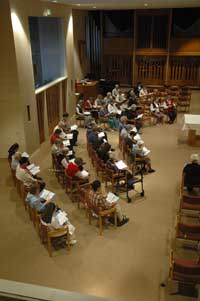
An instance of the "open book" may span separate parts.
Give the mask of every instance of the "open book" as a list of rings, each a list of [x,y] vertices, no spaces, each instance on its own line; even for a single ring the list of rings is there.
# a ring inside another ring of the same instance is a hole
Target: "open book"
[[[56,216],[58,220],[58,221],[61,226],[67,223],[68,220],[67,215],[65,212],[61,211],[59,211]]]
[[[89,112],[84,112],[84,115],[88,116],[92,114]]]
[[[78,126],[75,124],[70,127],[72,131],[75,130],[77,130]]]
[[[31,164],[27,166],[27,169],[32,173],[30,174],[35,175],[39,173],[40,171],[40,167],[39,166],[35,166],[35,164]]]
[[[23,152],[21,155],[21,157],[24,157],[29,158],[29,154],[27,152]]]
[[[113,204],[111,203],[116,203],[119,199],[120,198],[111,192],[110,191],[107,195],[106,201],[108,201],[106,202]]]
[[[89,175],[89,174],[86,170],[82,170],[81,173],[83,177],[88,177]]]
[[[63,145],[66,146],[70,146],[70,141],[68,140],[63,140]]]
[[[98,132],[98,137],[101,138],[105,137],[105,133],[104,132],[100,132],[99,134]]]
[[[73,151],[72,150],[68,150],[70,151],[66,154],[69,156],[73,155]]]
[[[66,139],[70,140],[73,139],[73,134],[67,134],[65,135]]]
[[[41,198],[48,201],[52,199],[55,195],[56,194],[52,192],[45,189],[43,189],[40,194],[40,198]]]
[[[137,133],[134,137],[135,142],[136,141],[141,140],[141,136],[138,134]]]
[[[125,162],[121,160],[115,163],[116,167],[120,170],[126,169],[127,167],[128,166],[124,163]]]
[[[143,114],[139,114],[136,118],[137,119],[139,119],[143,117]]]
[[[149,150],[145,147],[143,147],[142,151],[144,156],[146,156],[152,151]]]

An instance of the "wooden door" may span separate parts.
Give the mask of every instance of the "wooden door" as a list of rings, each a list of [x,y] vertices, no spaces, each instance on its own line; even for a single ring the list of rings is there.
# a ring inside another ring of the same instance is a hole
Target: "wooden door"
[[[58,124],[59,118],[59,109],[60,91],[59,84],[57,84],[47,89],[46,92],[47,111],[48,121],[49,134],[51,134],[53,131],[54,127]]]
[[[63,80],[62,83],[62,100],[63,112],[64,114],[67,110],[67,106],[66,104],[67,98],[67,80]]]
[[[44,122],[44,92],[43,92],[41,93],[40,93],[36,95],[37,111],[38,120],[39,134],[40,144],[45,141],[45,137]]]

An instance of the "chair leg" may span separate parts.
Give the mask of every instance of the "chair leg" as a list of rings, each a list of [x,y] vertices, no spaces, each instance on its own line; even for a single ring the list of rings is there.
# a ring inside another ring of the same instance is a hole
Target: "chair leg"
[[[117,212],[115,210],[114,215],[114,220],[115,230],[117,227]]]
[[[99,234],[102,235],[102,217],[103,216],[99,215]]]
[[[67,250],[70,250],[70,234],[68,229],[67,234],[67,239],[66,237],[67,241]]]
[[[88,209],[88,215],[89,225],[91,225],[91,211],[92,210]]]
[[[49,256],[52,257],[52,251],[51,244],[51,240],[49,236],[48,235],[47,241],[47,245]]]

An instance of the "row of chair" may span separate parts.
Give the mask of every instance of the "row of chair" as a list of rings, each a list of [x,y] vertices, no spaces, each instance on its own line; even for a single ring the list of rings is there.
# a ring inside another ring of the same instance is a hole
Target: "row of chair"
[[[176,218],[175,233],[175,241],[187,242],[186,243],[186,247],[191,243],[190,249],[193,245],[197,249],[198,249],[200,241],[200,195],[190,194],[184,190],[184,176],[182,176],[180,195],[180,203],[179,212]],[[174,255],[174,251],[171,251],[170,262],[169,279],[178,283],[178,293],[182,294],[186,285],[193,291],[195,291],[195,286],[200,283],[200,259],[198,255],[197,260],[193,260],[180,258]],[[185,244],[183,242],[182,248]]]
[[[102,235],[103,231],[103,224],[104,218],[109,216],[113,214],[114,216],[114,223],[115,229],[117,226],[117,215],[115,207],[108,210],[105,210],[97,208],[90,202],[89,195],[91,188],[91,184],[90,182],[86,183],[83,183],[81,179],[75,178],[75,179],[70,177],[65,171],[64,167],[60,164],[58,162],[56,155],[52,155],[53,169],[54,167],[56,177],[58,181],[65,190],[68,195],[72,201],[72,202],[76,202],[78,208],[82,207],[84,208],[86,212],[86,216],[90,225],[92,224],[92,218],[93,216],[98,217],[99,234]],[[98,168],[98,176],[100,171]]]
[[[66,235],[67,247],[68,250],[70,250],[70,238],[68,228],[63,228],[52,230],[41,222],[41,213],[37,212],[35,208],[32,208],[26,200],[27,195],[28,191],[27,187],[25,186],[23,182],[16,178],[15,172],[11,167],[11,163],[9,159],[9,164],[13,181],[13,183],[16,188],[18,195],[22,201],[22,204],[24,208],[28,213],[30,220],[31,222],[32,220],[33,225],[37,232],[42,244],[47,245],[47,249],[50,257],[52,256],[52,240],[60,236]]]

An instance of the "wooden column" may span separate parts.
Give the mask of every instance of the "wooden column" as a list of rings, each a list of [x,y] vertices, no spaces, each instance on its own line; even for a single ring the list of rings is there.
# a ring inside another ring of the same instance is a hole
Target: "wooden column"
[[[170,51],[170,46],[171,34],[172,18],[173,9],[170,9],[169,15],[168,28],[168,33],[167,48],[167,54],[165,75],[165,82],[166,86],[168,83],[169,71],[169,67]]]
[[[132,66],[132,86],[133,84],[133,87],[136,82],[135,77],[136,79],[135,75],[136,67],[135,69],[136,65],[135,67],[136,55],[136,46],[137,48],[136,40],[137,42],[136,37],[137,32],[136,28],[137,24],[136,19],[136,10],[134,10],[134,14],[133,19],[134,17],[134,23],[133,38],[133,51]]]

